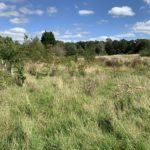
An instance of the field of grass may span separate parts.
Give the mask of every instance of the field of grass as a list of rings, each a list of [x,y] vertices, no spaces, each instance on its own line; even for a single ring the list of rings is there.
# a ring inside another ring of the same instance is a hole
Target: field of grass
[[[118,58],[107,57],[109,58],[101,57],[97,58],[96,61],[89,63],[83,61],[75,62],[72,61],[55,64],[31,64],[26,65],[26,81],[23,87],[20,87],[16,85],[10,85],[0,90],[0,150],[150,150],[150,58],[138,58],[138,56],[134,56],[134,60],[131,56],[120,56],[121,59],[126,61],[117,61]]]

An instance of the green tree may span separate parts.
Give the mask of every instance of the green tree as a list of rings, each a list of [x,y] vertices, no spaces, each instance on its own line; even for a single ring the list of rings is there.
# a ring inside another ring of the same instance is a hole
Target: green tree
[[[77,53],[76,49],[76,45],[73,43],[65,43],[65,46],[66,56],[75,56]]]
[[[114,52],[113,51],[112,42],[114,42],[110,39],[108,39],[107,38],[106,43],[105,49],[108,55],[112,55]]]
[[[143,56],[150,56],[150,40],[144,39],[140,39],[139,41],[138,39],[136,46],[137,44],[136,48],[136,52],[137,51]]]
[[[51,32],[49,32],[45,31],[42,35],[41,40],[42,44],[46,46],[51,45],[55,45],[56,43],[55,37],[53,33]]]
[[[8,37],[4,38],[0,37],[0,57],[4,63],[6,67],[7,72],[10,73],[11,73],[12,67],[21,60],[20,51],[19,52],[20,45],[16,43],[14,43],[12,39]]]
[[[102,41],[98,42],[100,41],[96,41],[95,46],[96,46],[95,51],[96,54],[99,55],[106,55],[105,47],[105,43]]]
[[[35,37],[35,38],[30,41],[30,42],[26,44],[25,42],[24,47],[24,51],[27,59],[31,59],[33,61],[40,61],[44,59],[46,57],[47,53],[44,46],[39,39],[40,38]]]

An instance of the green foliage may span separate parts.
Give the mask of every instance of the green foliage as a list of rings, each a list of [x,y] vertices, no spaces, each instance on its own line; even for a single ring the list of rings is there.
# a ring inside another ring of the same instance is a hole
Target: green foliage
[[[150,40],[144,39],[140,39],[136,40],[136,51],[135,52],[139,53],[140,51],[147,50],[150,48]]]
[[[77,54],[76,47],[74,43],[65,43],[65,46],[66,56],[72,56]]]
[[[48,76],[50,73],[50,69],[45,67],[44,66],[41,70],[36,72],[36,77],[37,79],[40,78]]]
[[[50,49],[50,52],[54,55],[58,57],[64,57],[66,55],[65,48],[63,43],[58,43]]]
[[[56,43],[55,37],[53,33],[52,32],[48,32],[46,31],[42,34],[41,41],[43,44],[44,45],[46,46],[51,45],[55,45]]]
[[[139,40],[138,43],[137,49],[139,49],[139,52],[141,56],[150,56],[150,40],[146,40],[142,39],[144,40]]]
[[[45,58],[46,60],[47,54],[47,53],[44,46],[37,37],[35,38],[31,41],[29,41],[27,45],[26,42],[23,46],[23,48],[22,48],[24,52],[25,56],[25,58],[31,60],[35,62],[40,61],[44,61]]]
[[[0,72],[0,90],[1,90],[10,85],[13,83],[12,80],[11,76],[5,72],[1,71]]]
[[[24,72],[24,67],[22,65],[18,65],[16,68],[15,76],[15,80],[14,78],[16,84],[20,86],[23,86],[24,82],[26,79]]]
[[[94,60],[95,58],[95,51],[93,51],[90,49],[86,49],[86,51],[84,53],[84,58],[85,60],[90,62]]]
[[[71,76],[75,76],[77,74],[76,65],[74,61],[69,61],[67,64],[67,68],[69,73]]]
[[[21,62],[22,58],[21,56],[20,45],[18,43],[14,43],[11,38],[5,37],[7,38],[4,38],[0,37],[0,58],[5,62],[3,63],[7,66],[6,67],[7,72],[11,74],[12,67],[16,64]]]
[[[86,70],[86,64],[82,63],[79,63],[78,67],[78,71],[79,75],[84,76],[86,75],[85,68]]]
[[[150,56],[150,48],[140,51],[140,55],[143,56]]]
[[[31,65],[28,70],[28,73],[33,76],[36,76],[37,72],[37,67],[35,65]]]
[[[0,47],[0,58],[5,61],[9,62],[13,62],[17,59],[14,57],[16,57],[16,53],[17,53],[15,45],[12,40],[13,39],[6,37],[8,38],[4,38],[0,37],[0,44],[1,42]]]

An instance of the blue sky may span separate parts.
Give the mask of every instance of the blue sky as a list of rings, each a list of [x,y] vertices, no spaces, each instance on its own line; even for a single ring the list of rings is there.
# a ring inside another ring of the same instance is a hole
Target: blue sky
[[[150,38],[150,0],[0,0],[0,35],[5,36],[11,36],[14,40],[23,41],[24,34],[28,34],[30,37],[38,36],[40,37],[43,31],[54,31],[55,35],[58,40],[68,41],[93,40],[105,40],[106,38],[110,38],[119,40],[124,38],[129,40],[139,38]]]

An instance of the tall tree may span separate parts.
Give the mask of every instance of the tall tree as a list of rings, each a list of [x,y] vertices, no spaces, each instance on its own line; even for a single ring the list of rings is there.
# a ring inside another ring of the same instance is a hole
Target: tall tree
[[[56,43],[55,37],[53,33],[52,32],[48,32],[46,31],[42,34],[41,41],[45,46],[51,45],[55,45]]]

